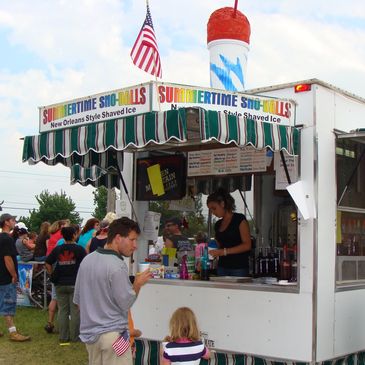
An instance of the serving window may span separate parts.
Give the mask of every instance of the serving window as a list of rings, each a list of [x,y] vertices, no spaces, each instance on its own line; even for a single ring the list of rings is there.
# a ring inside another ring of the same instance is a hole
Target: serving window
[[[337,190],[337,221],[336,244],[337,251],[336,280],[338,285],[356,282],[363,284],[365,283],[365,132],[359,132],[351,134],[338,136],[336,143],[336,168]]]

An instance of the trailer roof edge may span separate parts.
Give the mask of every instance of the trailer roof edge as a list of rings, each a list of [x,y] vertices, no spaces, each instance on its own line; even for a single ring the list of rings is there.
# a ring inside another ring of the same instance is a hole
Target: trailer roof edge
[[[340,93],[361,102],[365,102],[365,98],[349,92],[345,90],[328,83],[315,78],[310,79],[293,82],[274,85],[246,90],[245,89],[244,93],[251,94],[259,94],[263,92],[273,91],[286,88],[293,87],[298,84],[316,84]]]

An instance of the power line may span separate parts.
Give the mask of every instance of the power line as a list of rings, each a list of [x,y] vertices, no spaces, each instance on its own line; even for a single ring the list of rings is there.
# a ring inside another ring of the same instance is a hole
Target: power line
[[[39,204],[38,203],[34,203],[26,202],[25,203],[13,201],[9,201],[5,200],[5,204],[16,204],[29,206],[33,205],[31,206],[37,206],[38,208]],[[91,207],[80,206],[76,206],[77,210],[79,208],[84,209],[88,209]]]
[[[1,206],[3,211],[8,209],[11,210],[24,210],[28,211],[29,209],[29,208],[13,207]],[[76,209],[77,212],[80,213],[88,213],[92,214],[94,212],[88,211],[81,211]]]
[[[69,176],[61,175],[46,174],[32,173],[16,171],[6,170],[0,170],[0,172],[11,173],[15,174],[28,175],[38,176],[49,177],[56,177],[69,178]]]

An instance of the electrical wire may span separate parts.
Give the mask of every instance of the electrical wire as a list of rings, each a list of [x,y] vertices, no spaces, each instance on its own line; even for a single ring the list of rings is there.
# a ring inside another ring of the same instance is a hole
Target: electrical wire
[[[30,203],[25,202],[25,203],[13,201],[9,201],[5,200],[4,203],[7,204],[16,204],[30,206],[37,206],[38,208],[39,204],[37,203],[32,203],[28,202]],[[80,206],[76,206],[77,210],[78,208],[83,209],[90,209],[90,207]]]
[[[11,210],[24,210],[28,211],[31,209],[29,208],[13,207],[4,206],[2,205],[1,207],[3,211],[8,209]],[[90,214],[94,212],[90,211],[83,211],[75,209],[77,211],[75,212],[82,213],[90,213]]]
[[[4,170],[0,170],[0,173],[10,173],[14,174],[29,175],[35,176],[52,177],[58,177],[65,178],[69,179],[69,176],[63,175],[57,175],[47,174],[31,173],[18,171]]]

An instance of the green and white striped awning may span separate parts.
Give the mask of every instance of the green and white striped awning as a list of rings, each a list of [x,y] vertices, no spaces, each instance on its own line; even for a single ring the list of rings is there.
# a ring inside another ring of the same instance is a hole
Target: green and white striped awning
[[[110,120],[105,122],[49,132],[34,136],[29,136],[25,137],[23,149],[23,162],[27,161],[31,164],[42,162],[51,165],[59,163],[68,166],[79,164],[85,167],[89,167],[95,165],[106,167],[102,162],[102,159],[110,162],[111,157],[115,151],[122,151],[130,147],[141,148],[151,143],[158,144],[163,144],[171,140],[182,142],[186,140],[181,115],[177,109],[172,111],[157,113],[150,113],[119,119]]]
[[[271,359],[260,356],[251,355],[243,353],[232,353],[224,352],[221,350],[211,351],[211,356],[209,360],[202,359],[200,362],[201,365],[311,365],[307,362],[288,360]],[[136,340],[136,350],[135,365],[159,365],[160,361],[159,360],[161,345],[160,341],[156,341],[140,338]],[[359,365],[365,363],[365,352],[359,352],[357,353],[350,354],[334,359],[315,362],[318,365]]]
[[[58,163],[71,167],[78,166],[72,169],[71,182],[86,185],[91,184],[95,186],[114,184],[113,181],[118,179],[115,173],[118,153],[147,147],[153,149],[162,144],[178,142],[179,146],[190,143],[187,139],[188,132],[187,128],[189,112],[194,111],[200,127],[200,143],[236,144],[238,147],[251,146],[257,149],[269,148],[274,151],[284,150],[291,155],[299,154],[299,130],[293,127],[252,120],[223,113],[199,108],[182,108],[163,112],[154,112],[118,119],[110,120],[105,122],[49,132],[38,135],[25,137],[22,160],[31,164],[42,162],[52,166]]]
[[[257,149],[269,148],[274,151],[284,150],[291,155],[297,155],[299,148],[299,129],[288,126],[258,121],[210,110],[206,111],[205,110],[200,113],[201,126],[200,124],[202,142],[206,142],[214,140],[222,144],[235,143],[238,147],[251,146]]]
[[[115,187],[120,189],[120,179],[116,169],[112,167],[106,170],[98,167],[99,166],[93,166],[89,168],[86,168],[79,165],[75,165],[71,167],[71,184],[79,183],[79,184],[84,186],[91,185],[97,188],[98,187],[103,186],[109,188]]]

